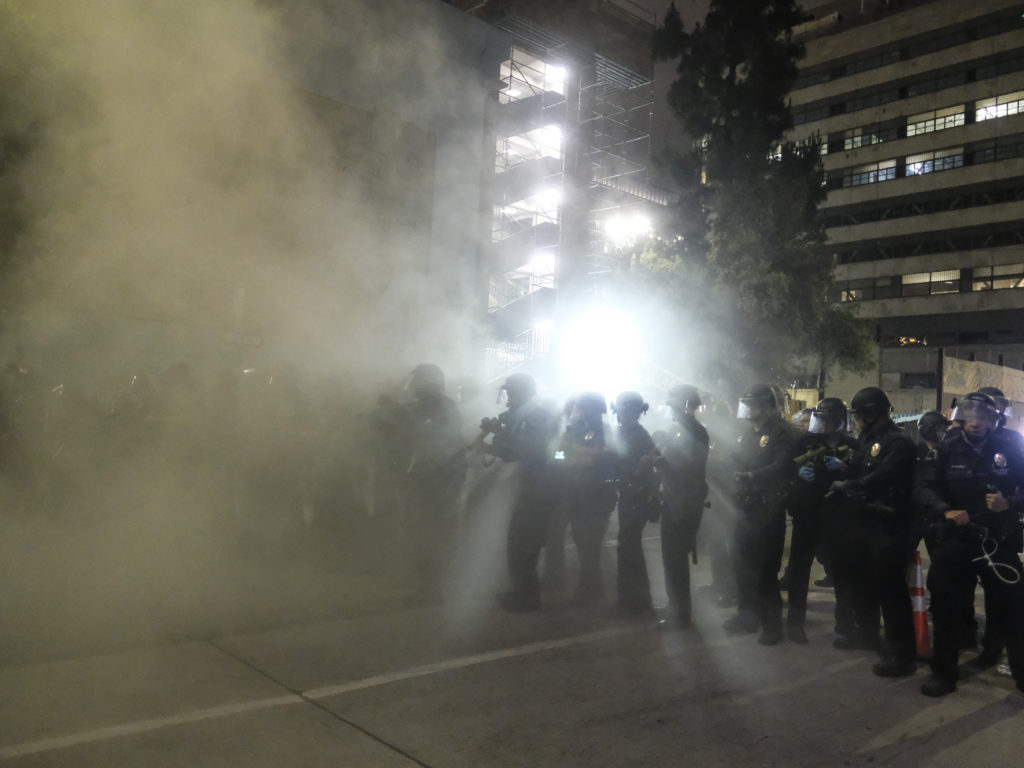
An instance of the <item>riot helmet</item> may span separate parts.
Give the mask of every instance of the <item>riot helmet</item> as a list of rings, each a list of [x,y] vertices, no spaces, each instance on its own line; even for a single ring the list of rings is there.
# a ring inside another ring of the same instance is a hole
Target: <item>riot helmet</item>
[[[675,385],[667,392],[666,403],[677,415],[686,415],[691,416],[695,414],[702,404],[697,388],[690,385]]]
[[[582,414],[598,416],[607,412],[607,403],[604,395],[598,392],[590,391],[577,394],[572,401],[573,410]]]
[[[756,421],[778,411],[779,405],[776,395],[769,385],[759,384],[749,387],[740,397],[737,412],[737,418]]]
[[[880,387],[870,386],[861,389],[856,393],[850,403],[849,409],[853,416],[867,425],[872,425],[889,416],[892,411],[892,405],[886,393]]]
[[[632,391],[624,391],[618,395],[612,405],[613,412],[618,413],[625,411],[632,411],[642,415],[648,411],[649,406],[638,392]]]
[[[848,408],[845,402],[839,398],[833,397],[827,397],[818,402],[811,415],[808,432],[816,434],[832,434],[844,430],[848,420]]]
[[[991,396],[995,403],[998,416],[997,427],[1004,426],[1011,414],[1011,408],[1008,400],[1002,391],[995,387],[981,387],[978,392]]]
[[[918,433],[924,440],[934,443],[940,442],[944,433],[951,423],[942,413],[933,410],[925,413],[919,418],[917,425]]]
[[[792,420],[793,425],[804,431],[809,431],[810,420],[811,420],[814,410],[810,408],[804,408],[793,415]]]
[[[962,426],[962,433],[969,442],[976,443],[983,442],[989,432],[995,429],[998,418],[998,413],[995,400],[989,395],[979,391],[966,394],[958,402],[952,414],[952,420],[959,422]]]
[[[527,374],[521,373],[515,373],[508,376],[501,389],[503,390],[506,396],[509,408],[515,408],[523,404],[535,396],[536,392],[536,384],[533,378]]]
[[[440,367],[431,363],[422,363],[413,368],[406,388],[418,397],[428,395],[441,395],[445,389],[445,376]]]

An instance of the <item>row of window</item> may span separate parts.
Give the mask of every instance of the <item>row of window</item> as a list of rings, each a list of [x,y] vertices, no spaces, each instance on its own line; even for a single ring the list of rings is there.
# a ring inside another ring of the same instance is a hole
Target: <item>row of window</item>
[[[832,134],[821,145],[822,155],[832,152],[853,150],[862,147],[962,126],[968,123],[979,122],[1018,114],[1024,111],[1024,91],[1015,91],[971,103],[955,105],[890,121],[847,129],[840,134]]]
[[[1019,11],[1014,9],[1008,12],[1002,11],[989,17],[972,20],[966,28],[935,30],[916,39],[900,41],[899,46],[878,49],[842,63],[831,62],[818,68],[810,69],[802,73],[794,88],[800,89],[850,76],[901,61],[905,61],[937,51],[1004,33],[1013,27],[1019,17]]]
[[[842,281],[837,282],[833,288],[833,301],[844,302],[946,294],[965,292],[1024,288],[1024,262],[994,266],[936,271]]]
[[[847,94],[820,102],[814,102],[792,110],[794,126],[897,101],[943,90],[970,82],[976,82],[1024,70],[1024,54],[1015,51],[1007,54],[997,54],[984,59],[957,65],[958,69],[929,73],[906,81],[901,85],[889,85],[878,90],[874,89],[857,94]]]
[[[875,183],[904,177],[924,174],[959,168],[965,165],[977,165],[1006,160],[1024,155],[1024,135],[1013,135],[971,144],[966,146],[944,148],[830,171],[826,183],[829,190]]]

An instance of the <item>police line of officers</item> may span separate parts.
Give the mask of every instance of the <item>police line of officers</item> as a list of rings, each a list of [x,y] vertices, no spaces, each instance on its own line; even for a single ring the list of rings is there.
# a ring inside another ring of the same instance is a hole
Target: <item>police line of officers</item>
[[[892,407],[885,393],[875,386],[859,390],[848,405],[838,398],[825,398],[814,408],[804,433],[785,419],[775,389],[757,384],[742,394],[736,416],[743,423],[734,452],[730,494],[736,517],[730,545],[737,611],[723,626],[729,633],[758,633],[759,643],[808,642],[804,630],[810,570],[816,553],[828,562],[835,588],[835,648],[877,650],[882,657],[872,670],[881,677],[911,676],[916,670],[915,626],[906,570],[923,538],[931,559],[928,579],[935,636],[931,675],[920,688],[925,695],[942,696],[956,689],[959,651],[976,646],[974,593],[979,578],[985,592],[986,630],[975,666],[994,666],[1005,647],[1018,689],[1024,692],[1024,598],[1020,558],[1024,504],[1024,441],[1004,426],[1007,403],[997,389],[972,393],[960,399],[950,422],[934,411],[920,422],[921,447],[892,420]],[[534,380],[516,373],[504,382],[508,410],[481,423],[480,451],[519,467],[519,484],[506,540],[510,589],[498,599],[509,612],[533,611],[541,606],[540,556],[562,509],[577,552],[581,570],[573,601],[584,605],[601,597],[600,554],[609,517],[618,507],[618,611],[627,616],[654,615],[641,538],[645,524],[658,521],[669,606],[660,616],[661,627],[687,627],[691,620],[689,561],[708,499],[707,469],[711,440],[698,418],[702,402],[694,386],[675,386],[667,395],[673,426],[652,436],[639,422],[648,407],[639,394],[625,391],[612,404],[619,429],[606,434],[604,396],[585,392],[568,401],[564,433],[557,435],[557,418],[538,399]],[[787,511],[793,519],[786,617],[778,576],[784,551]],[[562,556],[549,546],[545,561]]]

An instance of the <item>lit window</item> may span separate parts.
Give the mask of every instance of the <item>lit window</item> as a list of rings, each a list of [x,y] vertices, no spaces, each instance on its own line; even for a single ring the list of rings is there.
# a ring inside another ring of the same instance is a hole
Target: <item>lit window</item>
[[[964,125],[965,113],[963,104],[956,106],[910,116],[907,117],[907,125],[906,136],[910,137],[930,132]]]
[[[842,178],[842,187],[850,187],[894,179],[896,175],[896,160],[888,160],[854,167]]]
[[[1018,91],[991,98],[977,101],[975,105],[977,122],[1017,114],[1024,109],[1024,91]]]
[[[963,163],[963,147],[957,147],[937,151],[907,156],[905,160],[907,176],[918,175],[939,171],[962,167]]]
[[[1024,288],[1024,263],[1016,263],[986,267],[977,267],[973,269],[972,290],[976,291]]]
[[[901,277],[901,295],[905,297],[942,294],[959,292],[960,269],[907,274]]]

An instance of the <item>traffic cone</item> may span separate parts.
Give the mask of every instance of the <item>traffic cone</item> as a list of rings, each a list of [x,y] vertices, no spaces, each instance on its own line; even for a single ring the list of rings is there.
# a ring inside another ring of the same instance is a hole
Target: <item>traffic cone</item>
[[[908,588],[911,596],[916,645],[916,650],[919,657],[928,657],[931,653],[931,649],[928,626],[925,599],[925,585],[922,570],[922,563],[919,551],[915,551],[912,564]]]

